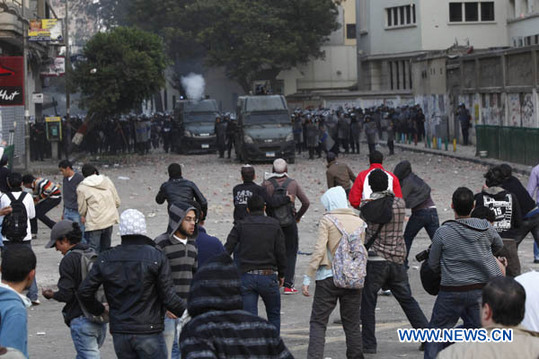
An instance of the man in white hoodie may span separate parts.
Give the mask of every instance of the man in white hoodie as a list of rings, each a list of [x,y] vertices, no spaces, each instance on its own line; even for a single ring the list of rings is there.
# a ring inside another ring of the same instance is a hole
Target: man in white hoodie
[[[119,217],[117,209],[120,205],[120,199],[113,183],[108,177],[99,174],[98,170],[92,164],[85,164],[82,168],[82,173],[85,178],[77,188],[77,196],[78,210],[81,217],[81,221],[85,226],[85,238],[90,247],[94,249],[97,254],[111,247],[112,225],[119,223]]]

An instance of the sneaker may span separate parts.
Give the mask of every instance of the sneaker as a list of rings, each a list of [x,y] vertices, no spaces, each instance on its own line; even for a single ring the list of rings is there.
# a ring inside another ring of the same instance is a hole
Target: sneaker
[[[534,263],[536,264],[539,263],[539,259],[534,259]]]
[[[292,287],[286,287],[285,286],[283,294],[284,293],[286,295],[290,295],[297,294],[298,292],[298,290]]]
[[[36,306],[41,304],[40,300],[38,299],[34,300],[31,301],[32,305]]]
[[[37,239],[37,234],[32,234],[32,239]]]

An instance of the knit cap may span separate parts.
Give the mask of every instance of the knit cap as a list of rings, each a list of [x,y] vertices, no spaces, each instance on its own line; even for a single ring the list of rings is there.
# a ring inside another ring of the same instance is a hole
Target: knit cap
[[[120,217],[119,230],[120,236],[133,235],[145,235],[147,234],[145,218],[143,214],[139,211],[135,209],[128,209],[123,211]]]

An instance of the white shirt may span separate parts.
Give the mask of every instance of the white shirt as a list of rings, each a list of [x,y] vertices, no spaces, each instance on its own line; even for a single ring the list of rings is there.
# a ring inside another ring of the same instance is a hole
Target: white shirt
[[[173,235],[173,237],[184,245],[186,245],[188,240],[187,238],[183,239],[175,235]]]
[[[29,241],[32,239],[31,228],[30,220],[35,218],[35,208],[33,200],[32,195],[27,193],[23,200],[23,204],[25,205],[27,212],[27,234],[23,241]],[[0,209],[11,205],[11,201],[7,194],[2,194],[0,198]],[[18,199],[22,192],[11,192],[14,198]],[[3,238],[3,241],[10,241],[6,238]],[[3,219],[3,215],[1,218]]]
[[[521,284],[524,288],[526,293],[525,312],[524,320],[519,324],[525,328],[532,331],[539,332],[539,272],[533,271],[532,271],[516,276],[515,280]]]

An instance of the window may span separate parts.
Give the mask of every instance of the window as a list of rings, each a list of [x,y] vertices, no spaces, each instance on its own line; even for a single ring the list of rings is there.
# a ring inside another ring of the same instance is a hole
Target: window
[[[479,2],[453,2],[449,3],[449,22],[482,22],[493,21],[495,20],[494,9],[494,1],[481,1]]]
[[[356,24],[347,24],[346,27],[346,38],[349,39],[356,39]]]
[[[416,19],[415,4],[400,6],[390,8],[386,8],[386,27],[398,27],[412,25],[416,25]]]

